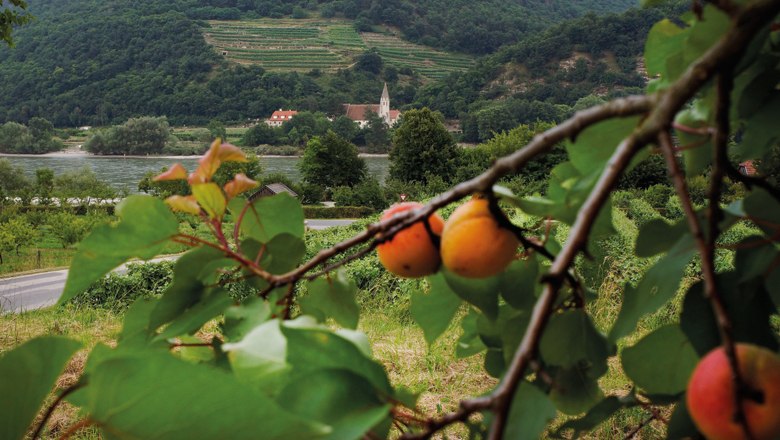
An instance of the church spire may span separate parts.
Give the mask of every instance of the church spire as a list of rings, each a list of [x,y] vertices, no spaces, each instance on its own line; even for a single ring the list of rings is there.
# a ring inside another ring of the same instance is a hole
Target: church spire
[[[385,120],[388,125],[390,124],[390,101],[389,94],[386,82],[385,82],[382,94],[380,100],[378,115]]]

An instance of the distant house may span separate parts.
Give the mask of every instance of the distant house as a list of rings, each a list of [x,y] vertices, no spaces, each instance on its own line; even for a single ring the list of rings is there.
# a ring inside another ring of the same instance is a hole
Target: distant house
[[[281,126],[285,122],[291,120],[298,112],[294,110],[284,110],[280,109],[273,112],[270,118],[265,121],[267,125],[273,127],[277,127]]]
[[[263,197],[270,196],[286,192],[292,196],[297,198],[299,195],[283,183],[271,183],[263,186],[249,196],[249,201],[253,201],[259,198]]]
[[[756,174],[757,172],[754,165],[752,160],[748,160],[739,164],[739,165],[738,169],[741,174],[748,176],[752,176]]]
[[[369,123],[368,118],[369,112],[373,112],[383,119],[388,126],[393,126],[399,119],[401,112],[395,109],[390,109],[390,99],[386,82],[385,84],[379,104],[344,104],[345,114],[348,118],[356,122],[362,129]]]

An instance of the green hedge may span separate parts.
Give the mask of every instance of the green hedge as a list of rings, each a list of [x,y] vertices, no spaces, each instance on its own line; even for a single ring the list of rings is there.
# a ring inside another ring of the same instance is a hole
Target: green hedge
[[[338,207],[310,206],[304,206],[304,216],[308,219],[326,219],[349,218],[361,218],[369,216],[376,213],[374,209],[367,207],[344,206]]]

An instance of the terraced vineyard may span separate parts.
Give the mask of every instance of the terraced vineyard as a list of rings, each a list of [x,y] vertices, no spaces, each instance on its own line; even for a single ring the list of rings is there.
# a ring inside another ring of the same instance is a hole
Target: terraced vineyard
[[[209,21],[210,27],[205,30],[206,41],[217,49],[227,59],[238,63],[259,65],[268,70],[287,71],[308,71],[315,68],[325,71],[332,71],[352,65],[356,57],[371,47],[376,47],[386,62],[399,68],[408,67],[425,77],[438,79],[453,71],[465,70],[473,63],[469,57],[436,51],[424,46],[411,44],[396,37],[375,33],[357,33],[351,22],[337,19],[262,19],[241,21]]]
[[[469,56],[437,51],[428,47],[414,44],[393,36],[375,33],[362,33],[361,37],[367,46],[376,48],[386,63],[400,67],[408,67],[424,76],[435,79],[440,79],[452,72],[465,70],[473,64],[473,60]]]

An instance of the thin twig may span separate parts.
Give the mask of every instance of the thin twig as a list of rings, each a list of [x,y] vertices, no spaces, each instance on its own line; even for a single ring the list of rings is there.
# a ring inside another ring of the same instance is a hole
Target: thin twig
[[[81,429],[95,424],[95,422],[88,418],[84,418],[78,422],[73,425],[58,438],[61,440],[66,440],[70,438],[74,434]]]
[[[624,440],[629,440],[633,438],[645,427],[649,425],[652,421],[656,419],[655,415],[651,415],[640,423],[639,425],[635,427],[630,431],[628,432],[624,438]]]
[[[425,423],[425,431],[418,433],[408,433],[401,436],[400,439],[405,440],[426,440],[432,437],[438,431],[456,422],[465,422],[473,414],[490,408],[492,404],[492,399],[485,397],[479,397],[461,401],[458,410],[454,412],[446,414],[440,418],[427,420]]]
[[[42,419],[38,425],[32,436],[32,440],[38,438],[42,432],[46,424],[50,418],[57,406],[69,395],[86,385],[86,382],[77,382],[77,383],[63,390],[57,398],[48,407]]]
[[[687,220],[690,232],[694,239],[700,255],[705,295],[712,305],[720,335],[730,365],[735,386],[735,390],[743,389],[744,383],[740,374],[732,334],[732,324],[724,303],[718,292],[714,264],[709,247],[709,242],[705,237],[698,217],[693,207],[685,179],[674,156],[671,135],[667,132],[659,134],[659,143],[665,156],[670,176],[673,182]],[[741,393],[735,392],[736,405],[734,418],[742,427],[747,439],[753,439],[748,427],[741,401]]]

